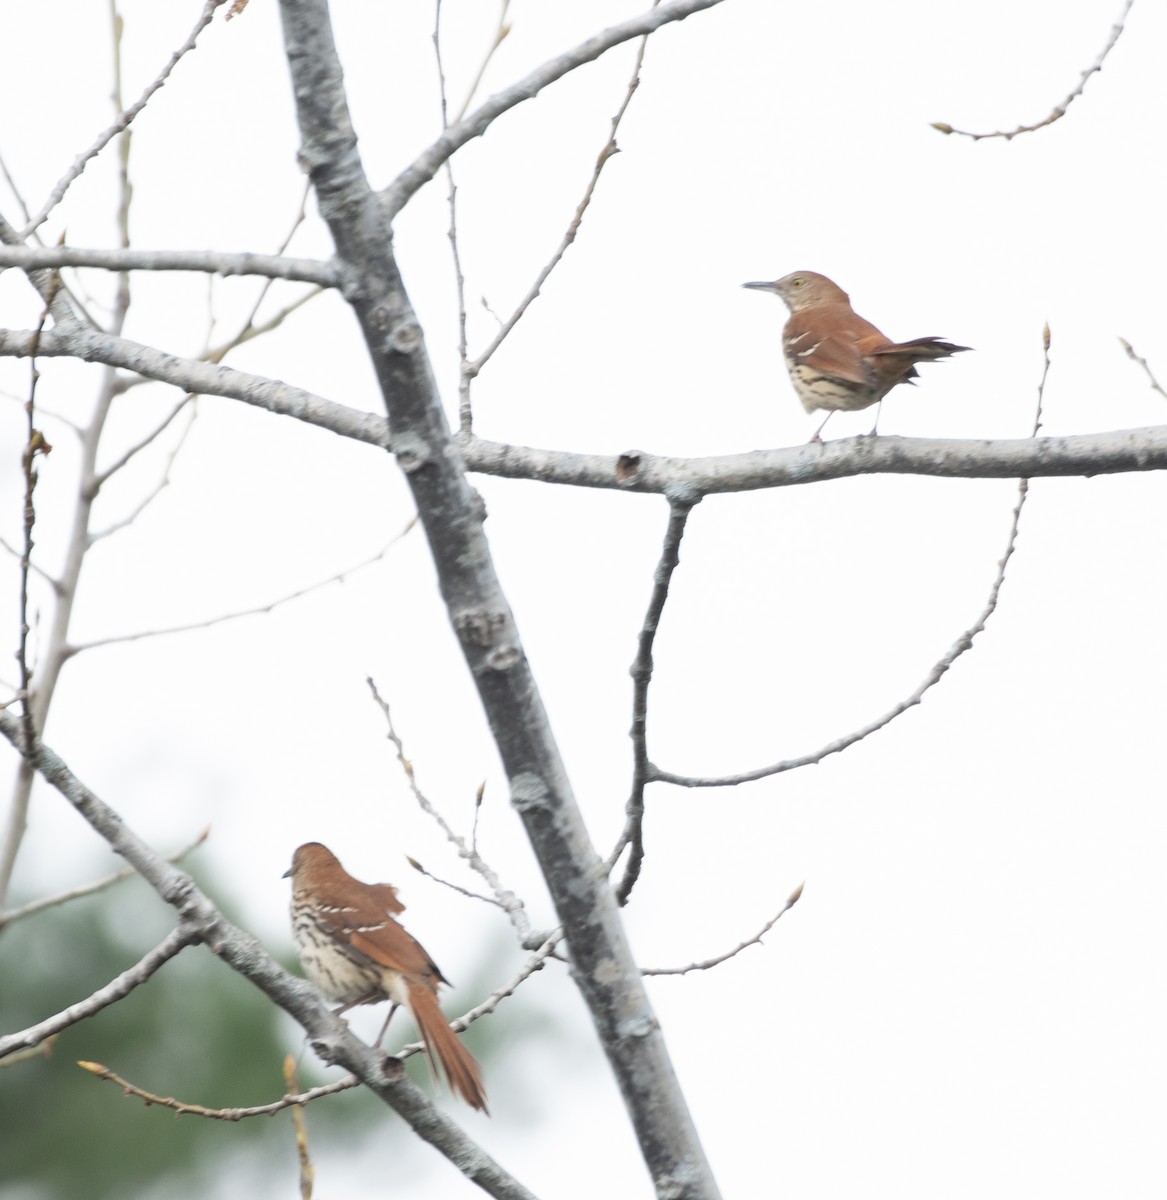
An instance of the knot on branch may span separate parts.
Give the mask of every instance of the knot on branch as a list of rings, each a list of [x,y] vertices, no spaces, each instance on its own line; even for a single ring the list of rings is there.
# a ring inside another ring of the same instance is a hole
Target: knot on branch
[[[528,772],[515,774],[511,781],[511,806],[520,814],[535,810],[549,808],[550,790],[543,778]]]
[[[387,344],[389,349],[401,355],[410,356],[416,353],[422,342],[422,334],[420,326],[415,320],[406,319],[398,322],[388,333]]]
[[[392,450],[401,469],[408,475],[416,471],[431,461],[432,453],[429,443],[414,432],[404,432],[394,438]]]
[[[486,648],[494,645],[499,636],[509,625],[505,612],[497,610],[472,609],[459,611],[454,617],[454,625],[459,638],[464,642],[478,648]]]

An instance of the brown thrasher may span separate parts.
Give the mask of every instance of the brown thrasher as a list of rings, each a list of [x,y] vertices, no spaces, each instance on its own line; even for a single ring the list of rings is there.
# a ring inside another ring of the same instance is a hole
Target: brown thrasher
[[[460,1041],[442,1015],[437,999],[438,983],[449,983],[421,945],[392,917],[405,909],[392,885],[363,883],[348,874],[330,851],[320,843],[306,843],[295,851],[292,866],[285,876],[292,878],[291,912],[293,931],[301,963],[310,980],[328,997],[341,1003],[336,1015],[358,1005],[389,999],[393,1002],[376,1044],[379,1048],[395,1009],[403,1005],[413,1015],[436,1079],[440,1063],[452,1091],[462,1096],[473,1108],[488,1111],[478,1063]]]
[[[928,337],[893,344],[879,329],[852,311],[848,295],[831,280],[815,272],[798,271],[772,282],[747,282],[742,287],[770,292],[782,298],[792,313],[783,330],[784,356],[792,383],[806,411],[827,410],[827,415],[810,440],[821,441],[821,431],[835,410],[861,410],[881,401],[894,386],[917,379],[916,363],[939,360],[971,348]]]

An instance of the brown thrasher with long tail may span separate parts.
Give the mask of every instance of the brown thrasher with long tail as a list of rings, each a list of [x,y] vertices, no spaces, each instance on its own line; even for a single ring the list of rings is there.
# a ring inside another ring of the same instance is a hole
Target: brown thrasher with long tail
[[[296,849],[291,869],[284,875],[292,878],[291,921],[301,963],[310,980],[329,998],[340,1002],[338,1015],[357,1005],[392,1000],[392,1006],[376,1043],[378,1047],[398,1006],[408,1008],[417,1025],[436,1079],[439,1062],[451,1089],[477,1110],[488,1111],[479,1066],[445,1020],[437,1000],[438,984],[448,982],[425,950],[392,916],[405,910],[391,884],[366,884],[349,875],[330,851],[320,843],[307,843]]]
[[[793,385],[806,411],[825,410],[827,415],[810,440],[820,442],[822,430],[834,411],[857,411],[880,402],[894,386],[917,379],[916,363],[940,360],[969,349],[931,336],[893,344],[878,328],[855,313],[846,292],[824,275],[808,271],[797,271],[772,282],[747,282],[742,287],[773,293],[785,302],[791,314],[783,330],[783,354]]]

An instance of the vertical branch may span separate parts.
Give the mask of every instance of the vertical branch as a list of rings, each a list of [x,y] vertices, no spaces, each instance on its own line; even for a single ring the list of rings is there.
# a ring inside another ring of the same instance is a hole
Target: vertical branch
[[[30,354],[30,378],[29,397],[26,403],[27,427],[26,445],[22,455],[22,470],[25,486],[22,519],[23,542],[20,560],[18,662],[20,681],[19,693],[22,709],[22,752],[27,760],[36,750],[37,736],[31,701],[32,691],[28,644],[30,630],[29,617],[29,579],[32,567],[33,534],[36,516],[34,493],[38,478],[36,459],[38,455],[47,455],[52,448],[35,425],[36,391],[40,376],[37,360],[37,352],[41,335],[48,319],[59,281],[59,274],[54,273],[50,291],[34,333]]]
[[[454,269],[458,314],[459,396],[459,421],[461,430],[465,435],[472,432],[473,417],[470,394],[471,375],[468,369],[467,317],[465,299],[465,279],[461,261],[457,222],[457,189],[450,159],[444,165],[448,186],[449,225],[448,232]],[[441,49],[441,14],[442,0],[436,0],[433,38],[439,89],[442,132],[448,128],[448,100],[445,74]],[[504,0],[504,15],[508,0]]]
[[[633,774],[630,798],[626,804],[626,826],[608,862],[612,867],[626,848],[631,849],[623,877],[616,891],[617,902],[622,906],[626,903],[639,876],[644,856],[643,836],[644,796],[651,768],[647,750],[648,692],[654,669],[653,647],[674,571],[679,563],[680,546],[692,507],[702,498],[692,486],[678,486],[669,492],[669,518],[660,556],[654,575],[654,585],[647,612],[639,634],[637,654],[630,672],[634,682],[632,722],[630,733],[633,749]]]
[[[92,542],[91,527],[92,508],[102,482],[96,466],[100,442],[119,384],[116,368],[106,366],[90,423],[80,431],[81,449],[80,475],[72,525],[65,551],[65,565],[58,578],[52,622],[44,646],[39,648],[37,680],[21,679],[26,695],[25,711],[32,742],[26,741],[26,754],[43,733],[60,673],[68,656],[68,634],[85,555]],[[18,766],[0,850],[0,909],[4,908],[15,865],[26,829],[34,771],[27,757]],[[132,191],[129,175],[130,145],[128,129],[123,129],[119,146],[117,225],[120,247],[129,247],[129,219]],[[117,112],[122,112],[121,77],[122,21],[114,0],[110,0],[113,58],[113,103]],[[120,273],[110,331],[117,336],[122,332],[131,299],[128,273]],[[46,298],[46,314],[56,306],[58,277],[53,275]],[[221,0],[207,0],[206,19]],[[71,312],[58,315],[57,319],[74,320]]]

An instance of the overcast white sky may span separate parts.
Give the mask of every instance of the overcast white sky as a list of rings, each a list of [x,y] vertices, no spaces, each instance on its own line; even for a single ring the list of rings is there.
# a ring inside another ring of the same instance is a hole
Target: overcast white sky
[[[998,611],[975,646],[915,711],[823,765],[730,791],[649,791],[648,862],[626,919],[644,965],[675,965],[716,954],[752,935],[804,878],[804,899],[764,941],[715,971],[653,982],[650,991],[724,1196],[1162,1196],[1167,977],[1163,951],[1164,520],[1161,476],[1035,481]],[[1123,5],[1000,0],[960,5],[729,1],[658,35],[581,238],[475,388],[476,428],[486,437],[564,450],[705,455],[803,443],[812,430],[780,363],[781,304],[738,285],[804,268],[831,275],[891,338],[939,335],[974,348],[886,402],[880,433],[973,439],[1027,435],[1042,365],[1041,325],[1053,330],[1044,430],[1074,434],[1163,424],[1167,405],[1118,345],[1125,336],[1166,381],[1164,6],[1138,0],[1108,64],[1058,124],[1010,142],[943,138],[931,121],[988,132],[1042,119],[1100,52]],[[301,840],[326,841],[355,875],[402,884],[409,926],[456,981],[514,969],[503,920],[408,871],[403,854],[470,886],[439,834],[407,797],[363,679],[376,676],[427,791],[464,829],[483,778],[482,849],[546,927],[554,924],[415,530],[377,566],[265,617],[85,654],[67,667],[45,739],[140,833],[167,850],[213,822],[206,858],[240,880],[244,921],[273,946],[287,945],[285,866]],[[813,750],[876,717],[908,694],[982,609],[1007,537],[1014,482],[863,478],[704,501],[693,513],[658,643],[649,750],[662,768],[706,774],[742,770]],[[141,520],[92,554],[75,622],[78,640],[196,620],[279,597],[373,554],[412,514],[394,464],[377,450],[224,400],[205,400],[169,488]],[[620,829],[629,782],[630,666],[667,515],[663,499],[476,478],[489,510],[488,534],[596,845],[606,852]],[[298,143],[274,5],[255,0],[239,20],[215,23],[134,127],[134,242],[142,247],[274,251],[299,203]],[[456,158],[473,348],[515,304],[568,224],[632,69],[629,45],[520,106]],[[491,1122],[459,1110],[474,1134],[541,1197],[648,1196],[648,1183],[605,1065],[561,970],[534,979],[527,1002],[557,1008],[572,1036],[490,1065]],[[32,208],[108,120],[109,38],[104,7],[72,0],[8,12],[0,151]],[[333,16],[368,174],[382,186],[438,131],[429,6],[339,0]],[[358,408],[381,409],[353,320],[328,296],[229,360]],[[443,183],[421,193],[398,221],[397,250],[456,422],[456,324]],[[489,69],[483,95],[639,7],[624,0],[565,7],[514,0],[513,31]],[[54,793],[40,792],[17,882],[24,896],[54,891],[106,869],[109,857]],[[139,277],[127,335],[174,352],[197,352],[207,332],[203,277]],[[135,97],[189,31],[197,5],[127,4],[125,96]],[[112,246],[112,157],[91,166],[44,230],[46,242]],[[446,0],[446,68],[458,103],[490,37],[495,5]],[[63,542],[76,456],[65,433],[42,471],[39,560],[52,569]],[[20,403],[0,407],[0,534],[19,538]],[[404,1145],[400,1197],[478,1195],[419,1142]],[[326,1144],[316,1148],[321,1192],[376,1196],[385,1151],[373,1142],[349,1170]],[[64,414],[87,411],[98,368],[45,363],[39,403]],[[0,275],[0,325],[30,328],[40,306],[17,271]],[[172,396],[155,384],[122,401],[118,436],[148,427]],[[103,521],[117,520],[160,469],[157,456],[100,501]],[[215,284],[221,331],[248,310],[255,283]],[[14,565],[7,561],[0,638],[15,647]],[[329,240],[314,214],[291,250],[325,256]],[[24,396],[28,363],[0,362],[0,388]],[[832,438],[867,431],[870,413],[833,418]],[[453,1013],[481,998],[462,990],[447,1000]]]

